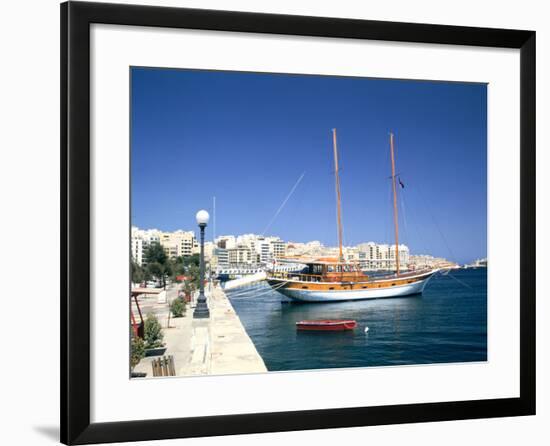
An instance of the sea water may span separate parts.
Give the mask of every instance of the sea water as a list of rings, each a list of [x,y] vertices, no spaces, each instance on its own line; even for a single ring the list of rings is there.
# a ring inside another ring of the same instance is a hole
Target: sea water
[[[276,371],[444,363],[487,361],[487,269],[481,269],[454,270],[448,275],[436,274],[427,285],[422,295],[405,297],[331,303],[294,303],[265,284],[249,286],[226,292],[233,306],[269,371]],[[297,332],[295,322],[305,319],[353,319],[357,321],[356,330],[344,332]]]

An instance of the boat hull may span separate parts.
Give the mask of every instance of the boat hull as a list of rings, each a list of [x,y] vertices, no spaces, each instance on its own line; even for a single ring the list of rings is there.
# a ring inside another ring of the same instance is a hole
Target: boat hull
[[[303,302],[331,302],[374,299],[407,296],[421,294],[429,281],[435,272],[432,272],[416,278],[412,282],[406,281],[404,283],[393,286],[384,284],[379,287],[375,284],[370,284],[368,288],[362,288],[360,284],[356,284],[350,285],[348,289],[336,289],[332,290],[325,286],[308,286],[308,290],[300,287],[300,283],[268,279],[268,283],[276,290],[287,297],[293,300]]]
[[[346,331],[353,330],[357,325],[356,320],[343,320],[341,321],[301,321],[296,323],[296,328],[300,331]]]

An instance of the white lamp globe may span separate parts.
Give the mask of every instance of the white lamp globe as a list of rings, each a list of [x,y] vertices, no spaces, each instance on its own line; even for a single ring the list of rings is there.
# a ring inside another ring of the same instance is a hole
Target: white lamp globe
[[[201,210],[197,212],[196,216],[196,220],[199,225],[203,224],[206,225],[208,224],[209,218],[209,213],[205,210]]]

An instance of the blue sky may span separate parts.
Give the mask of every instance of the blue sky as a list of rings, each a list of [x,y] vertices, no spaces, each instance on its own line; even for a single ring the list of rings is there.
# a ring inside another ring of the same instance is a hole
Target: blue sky
[[[486,255],[486,175],[487,165],[486,142],[486,84],[478,84],[378,79],[140,68],[131,68],[131,141],[132,223],[142,228],[177,229],[196,229],[194,214],[201,208],[212,210],[212,197],[216,196],[216,234],[261,233],[302,173],[304,177],[266,235],[277,235],[286,240],[300,241],[319,240],[327,245],[337,245],[334,180],[331,129],[337,129],[341,169],[340,173],[345,243],[350,245],[368,241],[393,243],[390,169],[389,132],[394,132],[398,173],[406,187],[399,190],[400,241],[409,245],[412,253],[427,253],[463,263]],[[213,236],[209,225],[207,237]]]

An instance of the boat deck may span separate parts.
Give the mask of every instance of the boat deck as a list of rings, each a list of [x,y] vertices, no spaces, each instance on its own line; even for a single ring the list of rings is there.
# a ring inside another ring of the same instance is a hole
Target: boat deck
[[[294,282],[334,283],[340,283],[344,284],[349,283],[370,283],[394,280],[399,279],[409,279],[433,273],[435,271],[428,269],[424,270],[414,271],[410,272],[397,274],[396,273],[378,276],[370,276],[357,273],[333,273],[329,275],[318,275],[298,273],[276,272],[268,273],[267,278],[269,280],[274,280]]]

